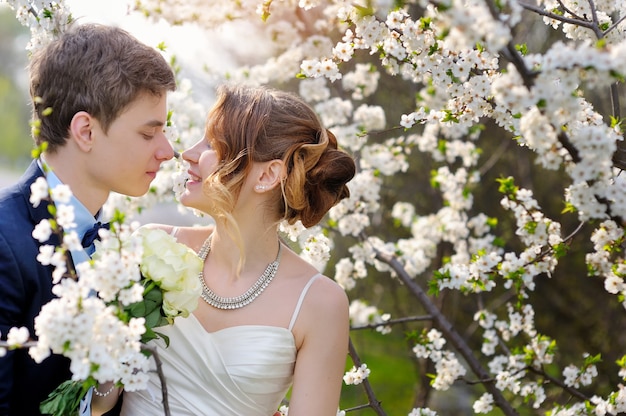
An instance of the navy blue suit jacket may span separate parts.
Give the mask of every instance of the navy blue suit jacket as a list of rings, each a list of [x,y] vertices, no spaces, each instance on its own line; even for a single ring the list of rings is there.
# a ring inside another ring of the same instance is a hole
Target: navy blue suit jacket
[[[26,326],[34,339],[34,319],[39,313],[43,305],[53,299],[52,286],[51,267],[41,265],[36,258],[39,252],[40,243],[32,237],[32,231],[42,218],[50,218],[44,201],[35,209],[30,202],[30,185],[43,174],[34,160],[17,184],[10,187],[0,190],[0,333],[4,340],[10,327]],[[8,352],[5,357],[0,358],[0,416],[31,416],[40,415],[39,405],[61,382],[70,379],[69,360],[59,355],[52,355],[38,365],[30,356],[25,348]]]

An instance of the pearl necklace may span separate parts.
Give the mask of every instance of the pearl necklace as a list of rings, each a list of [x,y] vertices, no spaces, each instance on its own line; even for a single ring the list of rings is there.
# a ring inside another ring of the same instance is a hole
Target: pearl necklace
[[[198,276],[202,286],[202,292],[201,296],[203,300],[213,307],[220,309],[239,309],[249,304],[257,298],[265,289],[274,278],[279,266],[282,245],[279,241],[279,247],[276,259],[271,263],[267,267],[254,284],[243,294],[235,297],[223,297],[216,294],[206,285],[202,269]],[[201,260],[204,262],[211,248],[211,235],[205,241],[198,254]]]

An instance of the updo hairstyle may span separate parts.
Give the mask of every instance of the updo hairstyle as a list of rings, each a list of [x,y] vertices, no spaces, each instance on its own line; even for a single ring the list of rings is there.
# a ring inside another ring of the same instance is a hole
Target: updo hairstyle
[[[276,221],[285,220],[292,224],[299,220],[308,228],[318,223],[331,208],[344,198],[349,197],[349,191],[346,185],[355,175],[355,163],[351,156],[338,148],[337,139],[330,131],[324,128],[315,112],[299,97],[293,94],[265,87],[250,87],[238,85],[221,85],[218,90],[217,99],[208,116],[205,135],[215,151],[220,162],[217,170],[208,180],[212,185],[210,190],[218,215],[229,218],[246,176],[254,162],[265,162],[278,159],[283,161],[288,171],[281,186],[281,196],[276,189],[276,198],[272,202]]]

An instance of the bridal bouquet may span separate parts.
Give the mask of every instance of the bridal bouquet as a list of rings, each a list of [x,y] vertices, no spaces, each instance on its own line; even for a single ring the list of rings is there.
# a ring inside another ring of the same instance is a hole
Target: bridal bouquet
[[[143,302],[133,303],[128,310],[132,317],[144,317],[146,330],[141,342],[145,342],[158,336],[152,328],[174,323],[174,317],[181,316],[186,317],[197,307],[202,288],[198,276],[203,266],[203,262],[196,253],[186,246],[177,242],[172,236],[159,229],[139,228],[136,234],[142,239],[143,254],[140,268],[144,290]]]
[[[123,224],[121,220],[111,231],[100,230],[101,242],[97,243],[96,253],[90,262],[81,263],[75,268],[79,279],[63,278],[52,288],[56,298],[44,306],[34,324],[39,343],[28,351],[34,359],[40,362],[52,352],[65,355],[71,360],[72,379],[60,385],[41,406],[42,412],[57,415],[76,414],[81,399],[91,387],[112,380],[129,391],[143,389],[146,385],[149,360],[141,344],[161,336],[155,328],[173,323],[176,316],[186,316],[196,308],[201,290],[198,275],[202,267],[202,262],[196,253],[162,230]]]

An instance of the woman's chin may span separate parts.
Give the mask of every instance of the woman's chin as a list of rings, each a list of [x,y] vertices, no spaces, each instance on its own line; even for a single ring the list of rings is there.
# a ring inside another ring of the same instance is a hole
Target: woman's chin
[[[179,200],[182,205],[188,208],[195,208],[193,201],[193,197],[190,194],[188,190],[186,190],[179,196]]]
[[[188,193],[183,193],[179,199],[180,203],[185,207],[202,212],[206,214],[207,207],[206,205],[206,201],[199,201],[191,195],[187,194]]]

